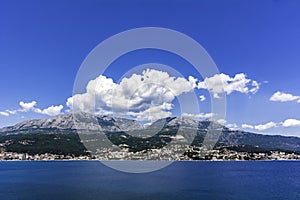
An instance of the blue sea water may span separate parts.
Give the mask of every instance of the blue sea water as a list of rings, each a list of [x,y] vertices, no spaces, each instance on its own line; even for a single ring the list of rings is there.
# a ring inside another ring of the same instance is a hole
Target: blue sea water
[[[116,171],[105,166],[97,161],[24,161],[20,162],[0,162],[0,200],[60,200],[64,199],[71,200],[162,200],[246,200],[265,200],[269,199],[276,200],[300,200],[300,162],[294,161],[240,162],[176,162],[161,170],[154,172],[143,174],[132,174]]]

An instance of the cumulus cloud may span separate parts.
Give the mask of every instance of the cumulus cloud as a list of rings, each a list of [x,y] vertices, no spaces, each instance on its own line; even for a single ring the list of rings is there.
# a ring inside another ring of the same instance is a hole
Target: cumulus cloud
[[[30,110],[33,110],[37,103],[38,102],[34,101],[26,103],[22,101],[19,102],[20,107],[21,105],[22,111],[26,112]]]
[[[206,89],[212,92],[214,98],[220,98],[219,94],[223,93],[230,94],[233,92],[238,92],[247,94],[250,93],[256,93],[259,89],[259,84],[258,82],[254,80],[248,79],[244,73],[240,73],[235,75],[234,77],[230,77],[230,76],[223,73],[221,73],[208,78],[205,78],[204,81],[198,83],[197,87],[200,89]]]
[[[21,108],[22,109],[16,110],[7,110],[7,113],[12,114],[14,114],[18,112],[26,112],[31,111],[37,113],[51,116],[55,116],[60,114],[62,113],[63,105],[60,105],[56,106],[52,105],[44,109],[41,109],[36,107],[37,103],[36,101],[27,102],[20,101],[19,104]]]
[[[276,123],[275,123],[271,121],[272,122],[269,122],[265,124],[255,125],[254,127],[255,129],[260,131],[269,129],[273,127],[276,127]]]
[[[242,128],[247,129],[254,129],[254,126],[247,124],[242,124]]]
[[[190,83],[191,83],[193,88],[197,87],[197,83],[198,79],[193,77],[194,76],[189,76],[188,79]]]
[[[289,119],[285,120],[282,124],[283,127],[291,127],[300,126],[300,120],[294,119]]]
[[[170,117],[172,114],[171,110],[172,104],[168,103],[163,103],[163,105],[161,105],[150,107],[147,109],[143,111],[139,112],[128,112],[127,114],[132,116],[136,118],[136,120],[141,121],[152,121],[163,118]]]
[[[206,100],[206,97],[204,95],[200,95],[199,97],[201,102]]]
[[[183,113],[183,115],[181,116],[195,119],[204,119],[211,118],[213,117],[213,113],[201,113],[195,114],[187,113]]]
[[[278,91],[276,92],[270,97],[270,101],[288,102],[289,101],[298,101],[296,102],[300,103],[300,96],[296,96],[292,94],[288,93],[285,93],[283,92]]]
[[[225,125],[226,121],[225,119],[218,119],[217,122],[223,125]]]
[[[63,106],[62,105],[54,106],[53,105],[47,108],[42,110],[38,108],[35,108],[34,111],[35,112],[42,114],[51,116],[55,116],[60,114],[63,112],[61,112],[63,108]]]
[[[249,129],[253,129],[261,131],[263,131],[277,126],[278,125],[274,122],[269,122],[265,124],[252,125],[246,124],[242,124],[242,128]]]
[[[121,116],[131,116],[138,120],[145,121],[151,120],[152,121],[161,118],[172,116],[173,103],[174,99],[184,93],[191,92],[196,88],[201,89],[206,89],[212,92],[214,98],[219,98],[219,94],[225,92],[230,95],[234,91],[242,93],[257,93],[260,84],[257,81],[248,79],[244,73],[237,74],[233,77],[223,74],[217,74],[212,77],[205,78],[203,82],[192,76],[188,76],[188,78],[170,76],[167,72],[151,69],[146,69],[140,74],[133,74],[129,77],[123,78],[119,83],[115,83],[111,78],[101,75],[95,79],[88,82],[85,93],[80,94],[76,94],[67,99],[66,104],[68,108],[67,112],[77,111],[81,111],[104,115],[114,114]],[[52,105],[45,109],[37,108],[37,101],[26,102],[20,101],[19,104],[21,108],[17,110],[11,110],[1,111],[0,115],[6,116],[14,114],[17,112],[33,112],[53,116],[61,114],[64,107],[61,105]],[[202,113],[198,114],[184,114],[187,116],[200,119],[213,117],[211,113]],[[199,96],[200,101],[205,101],[206,97],[203,95]]]
[[[255,93],[259,90],[259,86],[260,86],[258,82],[254,80],[253,80],[251,84],[252,86],[252,87],[249,91],[254,94]]]
[[[196,85],[197,80],[191,76],[187,79],[180,77],[175,77],[171,76],[166,72],[150,69],[142,71],[142,74],[133,74],[129,77],[123,78],[120,83],[116,83],[110,78],[100,75],[96,79],[89,81],[86,88],[86,92],[82,94],[77,94],[67,99],[66,105],[73,111],[82,111],[94,113],[108,114],[113,112],[114,114],[121,115],[129,115],[134,117],[139,120],[153,120],[165,117],[171,116],[172,102],[176,97],[184,93],[192,91]]]
[[[88,82],[85,93],[76,94],[67,99],[66,105],[70,108],[71,111],[81,111],[99,114],[109,114],[113,113],[118,115],[131,116],[141,120],[152,120],[164,117],[171,116],[172,102],[176,97],[184,93],[189,92],[196,88],[201,89],[207,89],[212,92],[214,97],[218,98],[220,93],[225,92],[229,94],[235,91],[243,93],[256,93],[260,87],[258,82],[247,78],[243,73],[237,74],[232,78],[225,74],[216,74],[215,76],[208,78],[201,82],[197,78],[190,76],[187,78],[170,76],[167,72],[151,69],[146,69],[140,74],[133,74],[129,77],[123,78],[119,83],[115,83],[112,79],[102,75],[99,76],[95,79]],[[207,98],[203,95],[199,96],[201,102]]]
[[[36,101],[27,102],[20,101],[19,104],[21,108],[16,110],[10,110],[0,111],[0,115],[4,116],[8,116],[13,115],[19,112],[23,112],[22,113],[31,111],[37,113],[51,116],[55,116],[61,114],[62,114],[63,106],[63,105],[54,106],[54,105],[47,107],[49,108],[41,109],[36,107],[37,103]]]
[[[269,129],[277,126],[277,124],[271,121],[272,122],[265,123],[267,124],[252,125],[246,124],[242,124],[242,128],[247,129],[253,129],[261,131]]]
[[[226,124],[226,128],[227,127],[234,130],[238,129],[238,125],[235,123],[231,124]]]
[[[269,129],[275,127],[296,127],[300,126],[300,120],[294,119],[287,119],[283,122],[278,123],[272,122],[272,121],[265,124],[253,125],[246,124],[242,124],[242,128],[247,129],[253,129],[261,131]]]

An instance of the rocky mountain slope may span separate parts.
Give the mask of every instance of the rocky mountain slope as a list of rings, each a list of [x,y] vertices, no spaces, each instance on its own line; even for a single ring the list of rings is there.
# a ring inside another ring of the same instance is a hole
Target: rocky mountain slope
[[[105,116],[96,116],[88,113],[80,112],[79,113],[67,114],[52,118],[44,119],[36,119],[22,122],[17,124],[13,126],[7,127],[0,129],[0,134],[11,134],[24,133],[29,132],[35,130],[52,130],[50,129],[57,130],[90,130],[95,131],[100,130],[108,132],[112,132],[134,130],[136,130],[144,128],[137,121],[128,119],[120,118],[116,118]]]
[[[273,136],[251,133],[240,130],[232,130],[214,121],[209,120],[197,121],[192,119],[176,117],[171,117],[158,120],[150,125],[151,126],[144,127],[134,120],[104,116],[96,116],[91,114],[79,112],[81,113],[67,114],[53,118],[24,121],[13,126],[0,129],[0,136],[5,136],[23,134],[65,134],[76,133],[76,130],[81,130],[95,133],[100,130],[104,131],[106,133],[118,144],[134,141],[136,146],[147,143],[151,141],[155,143],[158,141],[164,140],[169,143],[176,134],[186,139],[191,139],[192,145],[200,147],[209,129],[216,129],[219,134],[218,145],[231,146],[244,145],[248,145],[261,148],[287,150],[300,152],[300,138],[296,137]],[[140,138],[143,134],[148,137]],[[135,137],[136,132],[140,137]],[[127,137],[127,141],[123,139]]]

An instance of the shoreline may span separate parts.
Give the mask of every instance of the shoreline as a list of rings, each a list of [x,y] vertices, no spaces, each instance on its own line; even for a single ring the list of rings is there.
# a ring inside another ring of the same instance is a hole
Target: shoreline
[[[73,159],[65,160],[61,159],[63,160],[56,159],[58,160],[0,160],[0,164],[2,162],[67,162],[86,161],[91,162],[89,161],[106,162],[148,162],[283,162],[290,161],[295,162],[299,162],[300,160],[300,159],[294,159],[276,160],[95,160],[97,159],[91,160],[83,160],[85,159],[79,160],[75,160],[77,159],[71,160]]]

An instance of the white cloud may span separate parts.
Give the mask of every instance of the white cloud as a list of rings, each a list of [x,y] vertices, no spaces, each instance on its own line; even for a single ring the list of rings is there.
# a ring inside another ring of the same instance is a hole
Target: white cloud
[[[236,74],[233,78],[228,75],[221,73],[222,74],[217,74],[212,77],[206,78],[205,77],[204,81],[198,83],[197,87],[200,89],[207,89],[211,92],[213,93],[213,97],[216,98],[220,98],[219,94],[224,93],[230,94],[235,91],[235,92],[246,93],[244,94],[252,93],[256,93],[259,89],[259,84],[258,82],[254,80],[248,79],[244,73]]]
[[[16,114],[17,112],[17,110],[6,110],[6,112],[12,115]]]
[[[33,110],[35,106],[37,103],[38,102],[34,101],[26,103],[22,101],[20,101],[19,103],[20,107],[21,105],[22,111],[26,112],[30,110]]]
[[[172,104],[167,103],[163,103],[163,105],[159,105],[150,107],[146,110],[139,112],[128,112],[124,115],[130,115],[134,117],[135,117],[136,120],[141,121],[152,121],[163,118],[169,117],[173,114],[169,111]]]
[[[8,113],[4,111],[0,111],[0,115],[5,116],[9,116],[9,113]]]
[[[213,113],[201,113],[195,114],[187,113],[183,113],[183,115],[181,116],[185,117],[197,119],[204,119],[211,118],[213,117]]]
[[[242,128],[247,129],[254,129],[254,126],[246,124],[242,124]]]
[[[8,109],[4,111],[0,111],[0,115],[4,116],[8,116],[13,115],[17,113],[17,110],[8,110]]]
[[[254,87],[249,90],[251,93],[256,93],[258,91],[259,87],[259,83],[257,81],[253,80],[251,84],[251,85]]]
[[[287,119],[283,122],[279,123],[272,122],[272,121],[265,124],[253,125],[246,124],[242,124],[242,128],[247,129],[253,129],[261,131],[269,129],[275,127],[295,127],[300,126],[300,120],[294,119]]]
[[[225,125],[226,121],[225,119],[218,119],[217,122],[223,125]]]
[[[269,129],[277,126],[277,124],[271,121],[272,122],[265,123],[267,124],[252,125],[246,124],[242,124],[242,128],[247,129],[253,129],[261,131]]]
[[[139,120],[153,120],[165,117],[171,116],[172,102],[176,97],[184,93],[192,91],[196,85],[197,79],[191,76],[187,79],[180,77],[176,78],[169,75],[168,73],[151,69],[147,69],[142,72],[142,74],[132,74],[130,77],[124,78],[118,83],[114,83],[113,80],[102,75],[93,80],[89,81],[86,88],[86,92],[82,94],[76,94],[67,100],[66,105],[73,111],[82,111],[94,113],[100,113],[104,114],[108,113],[112,113],[119,115],[130,115]]]
[[[289,119],[285,120],[282,124],[283,127],[291,127],[300,126],[300,120],[292,119]]]
[[[35,108],[34,111],[35,112],[42,114],[48,115],[50,116],[54,116],[58,115],[62,113],[61,110],[62,112],[63,107],[62,105],[54,106],[53,105],[47,108],[42,110],[38,108]]]
[[[36,113],[52,116],[54,116],[58,115],[62,113],[63,106],[61,105],[56,106],[52,105],[47,108],[43,109],[38,108],[36,107],[37,103],[38,102],[34,101],[26,103],[22,101],[20,101],[19,104],[21,106],[21,110],[9,111],[10,114],[15,114],[17,111],[24,112],[32,111]]]
[[[193,88],[197,87],[197,83],[198,79],[193,77],[194,76],[190,76],[189,75],[188,80],[192,85]]]
[[[255,129],[260,131],[269,129],[273,127],[276,127],[276,123],[272,122],[269,122],[265,124],[255,125],[254,127]]]
[[[231,124],[226,124],[226,128],[227,127],[234,130],[238,129],[238,125],[235,123]]]
[[[299,100],[296,102],[300,103],[300,96],[296,96],[292,94],[288,93],[285,93],[283,92],[278,91],[276,92],[270,97],[270,101],[274,101],[285,102]]]
[[[201,102],[206,100],[206,97],[204,95],[200,95],[199,97]]]

